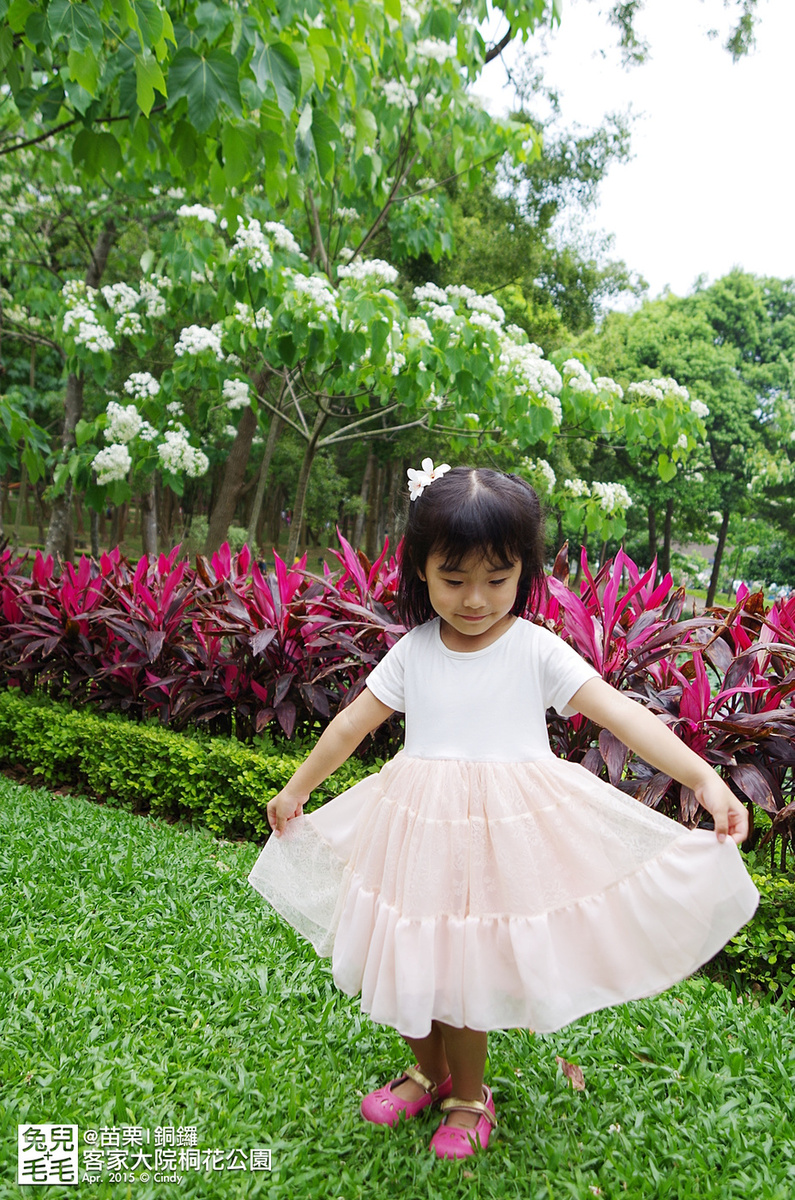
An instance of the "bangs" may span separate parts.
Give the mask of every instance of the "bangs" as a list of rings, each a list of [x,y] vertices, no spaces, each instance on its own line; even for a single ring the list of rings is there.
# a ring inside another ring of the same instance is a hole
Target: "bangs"
[[[470,555],[484,558],[497,569],[509,569],[519,561],[522,567],[515,612],[523,611],[532,597],[538,598],[543,587],[543,521],[537,495],[524,480],[488,469],[454,468],[428,486],[417,500],[411,502],[404,538],[398,606],[406,625],[418,624],[434,616],[425,585],[419,577],[430,554],[440,557],[444,569],[456,571]]]

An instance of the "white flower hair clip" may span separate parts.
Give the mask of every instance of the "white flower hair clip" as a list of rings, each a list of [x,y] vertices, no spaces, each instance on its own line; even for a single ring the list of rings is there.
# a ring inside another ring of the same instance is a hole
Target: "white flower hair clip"
[[[440,478],[451,469],[450,465],[445,463],[434,469],[432,458],[422,459],[421,470],[416,470],[411,468],[407,469],[409,491],[411,501],[415,500],[422,494],[423,490],[435,480]]]

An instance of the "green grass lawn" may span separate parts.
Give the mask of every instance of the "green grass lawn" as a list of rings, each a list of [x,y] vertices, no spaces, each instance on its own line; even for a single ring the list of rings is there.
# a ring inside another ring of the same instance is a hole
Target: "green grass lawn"
[[[776,1005],[741,998],[699,976],[660,997],[592,1015],[550,1036],[514,1031],[492,1034],[488,1069],[500,1123],[487,1152],[467,1164],[437,1161],[426,1149],[439,1117],[430,1112],[395,1130],[368,1126],[357,1113],[362,1094],[397,1074],[409,1055],[396,1032],[373,1024],[332,983],[329,966],[269,911],[245,879],[259,850],[75,798],[31,790],[0,779],[0,1197],[229,1198],[260,1196],[273,1200],[367,1200],[482,1197],[563,1200],[567,1198],[790,1200],[795,1193],[795,1048],[790,1017]],[[170,1127],[196,1126],[198,1147],[224,1154],[264,1146],[272,1151],[272,1171],[183,1171],[183,1183],[107,1182],[41,1188],[16,1185],[17,1123],[77,1124],[82,1134],[106,1126]],[[581,1066],[586,1088],[575,1092],[560,1070],[556,1054]]]

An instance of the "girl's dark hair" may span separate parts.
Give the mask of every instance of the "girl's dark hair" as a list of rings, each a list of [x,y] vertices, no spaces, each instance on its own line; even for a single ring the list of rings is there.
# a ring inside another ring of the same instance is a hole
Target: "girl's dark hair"
[[[420,576],[431,553],[442,555],[446,567],[455,570],[470,552],[482,552],[493,565],[507,566],[521,560],[522,568],[513,613],[520,616],[531,603],[534,616],[546,589],[544,566],[544,521],[537,495],[528,483],[516,476],[484,468],[455,467],[428,485],[417,499],[410,502],[402,549],[400,580],[396,599],[399,615],[407,628],[421,624],[433,617],[427,586]]]

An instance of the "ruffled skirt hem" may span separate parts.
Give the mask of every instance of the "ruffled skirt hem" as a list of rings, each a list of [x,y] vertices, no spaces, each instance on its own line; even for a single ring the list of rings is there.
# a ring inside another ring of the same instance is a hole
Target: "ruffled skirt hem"
[[[361,995],[361,1009],[374,1020],[416,1039],[429,1034],[432,1020],[482,1030],[525,1028],[549,1033],[590,1012],[664,991],[708,961],[753,916],[759,896],[733,841],[718,842],[713,832],[687,830],[613,788],[576,765],[552,758],[532,763],[465,764],[399,757],[313,814],[291,820],[282,838],[270,837],[247,880],[322,956],[331,957],[333,980],[347,995]]]

